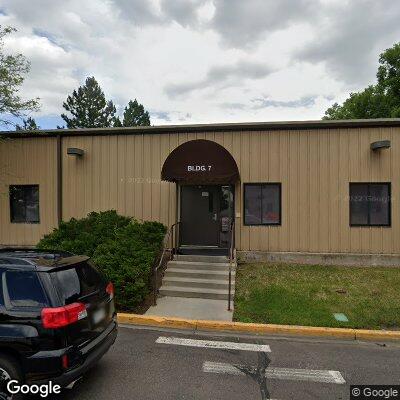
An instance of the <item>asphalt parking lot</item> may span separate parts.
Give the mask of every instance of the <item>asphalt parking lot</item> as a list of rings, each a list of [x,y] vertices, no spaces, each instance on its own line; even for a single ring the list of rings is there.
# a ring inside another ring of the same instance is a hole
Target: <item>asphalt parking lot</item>
[[[349,399],[350,384],[395,384],[400,382],[400,344],[361,343],[352,341],[320,340],[286,338],[205,334],[133,327],[120,327],[119,337],[111,350],[73,389],[64,391],[59,399],[93,400],[118,399],[169,399],[173,400],[182,399],[277,399],[281,400],[298,399]]]

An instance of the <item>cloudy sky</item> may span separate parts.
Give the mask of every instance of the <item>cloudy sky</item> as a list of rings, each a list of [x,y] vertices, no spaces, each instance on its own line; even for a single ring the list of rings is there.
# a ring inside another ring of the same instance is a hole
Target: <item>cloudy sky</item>
[[[6,51],[23,53],[31,62],[32,68],[23,88],[24,95],[41,98],[42,110],[35,116],[43,128],[52,128],[61,123],[62,103],[70,92],[84,82],[86,76],[96,76],[108,98],[113,99],[120,111],[130,99],[137,98],[151,113],[152,124],[196,123],[320,119],[326,108],[336,101],[343,101],[349,93],[374,82],[379,54],[400,39],[400,0],[0,0],[0,24],[15,26],[19,31],[7,40]]]

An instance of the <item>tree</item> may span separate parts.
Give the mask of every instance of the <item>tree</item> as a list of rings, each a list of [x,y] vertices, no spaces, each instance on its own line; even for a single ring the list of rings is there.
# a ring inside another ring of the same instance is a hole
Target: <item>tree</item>
[[[325,115],[322,119],[331,120],[360,119],[381,118],[388,117],[391,112],[391,108],[388,102],[388,98],[382,91],[380,87],[371,85],[362,91],[357,93],[351,93],[349,98],[341,105],[336,103],[326,110]]]
[[[39,130],[40,128],[36,123],[36,121],[31,117],[26,118],[28,119],[23,119],[23,124],[22,126],[18,124],[16,126],[16,131],[28,131]]]
[[[136,99],[134,101],[130,100],[124,111],[123,118],[122,126],[126,127],[137,126],[150,126],[150,119],[149,112],[145,110],[143,105],[138,103]]]
[[[106,101],[104,93],[94,77],[88,77],[85,82],[85,85],[80,87],[71,94],[63,104],[64,109],[72,115],[72,117],[62,113],[61,117],[66,123],[68,128],[85,128],[108,127],[113,126],[116,120],[116,108],[111,100],[110,101]]]
[[[8,126],[13,124],[12,117],[20,118],[25,116],[27,111],[39,111],[39,98],[25,100],[19,95],[19,91],[24,81],[26,75],[30,69],[30,64],[22,54],[12,55],[8,54],[4,54],[4,40],[6,36],[16,31],[13,27],[0,28],[0,125]],[[11,118],[6,118],[8,114]]]
[[[379,61],[380,65],[377,74],[377,84],[369,86],[361,92],[351,93],[349,98],[341,105],[336,103],[325,111],[325,115],[323,119],[331,120],[350,119],[390,118],[400,117],[400,43],[396,43],[393,47],[386,50],[380,55]]]
[[[379,61],[380,65],[377,72],[378,84],[387,97],[391,110],[390,117],[400,117],[400,43],[396,43],[393,47],[388,49],[380,55]]]

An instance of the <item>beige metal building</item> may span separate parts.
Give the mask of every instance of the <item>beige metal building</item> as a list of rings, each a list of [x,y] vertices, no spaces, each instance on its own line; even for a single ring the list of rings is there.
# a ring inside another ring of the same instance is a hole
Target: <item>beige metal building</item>
[[[227,248],[231,222],[235,220],[235,242],[237,250],[277,255],[287,253],[343,253],[400,255],[400,119],[386,120],[320,121],[172,126],[128,128],[41,131],[35,134],[6,134],[0,141],[0,245],[32,245],[58,225],[59,221],[82,217],[91,211],[115,209],[120,213],[142,220],[157,220],[168,226],[181,220],[180,246],[189,249],[223,249]]]

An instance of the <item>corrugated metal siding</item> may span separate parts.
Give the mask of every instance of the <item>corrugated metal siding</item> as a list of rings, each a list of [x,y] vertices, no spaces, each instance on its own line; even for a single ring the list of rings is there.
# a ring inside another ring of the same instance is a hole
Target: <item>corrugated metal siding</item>
[[[202,138],[215,141],[227,148],[236,160],[241,176],[241,182],[236,185],[236,212],[241,214],[237,221],[236,239],[238,249],[245,250],[321,252],[400,253],[399,185],[400,181],[400,128],[380,128],[289,130],[261,132],[201,132],[141,135],[91,136],[63,137],[63,219],[83,216],[94,210],[117,209],[120,213],[133,216],[140,220],[158,220],[169,226],[175,222],[176,204],[176,194],[175,185],[160,181],[161,166],[170,152],[180,144],[190,140]],[[392,227],[349,227],[349,185],[350,181],[392,181]],[[282,226],[258,226],[246,227],[242,225],[243,209],[242,184],[249,182],[282,182]],[[12,165],[9,170],[18,170],[29,179],[31,174],[45,182],[56,182],[55,155],[55,139],[48,138],[18,140],[27,155],[20,166]],[[55,185],[50,194],[55,197],[46,205],[41,203],[41,216],[49,208],[48,224],[40,228],[40,233],[48,230],[56,223]],[[42,146],[45,140],[53,140],[54,152],[46,151],[48,159],[31,169],[29,161]],[[369,148],[371,141],[386,139],[393,141],[391,149],[373,153]],[[78,147],[86,150],[83,158],[67,156],[66,151],[67,147]],[[9,219],[8,197],[6,202],[1,199],[2,221]],[[2,243],[10,239],[9,224],[1,230]],[[31,239],[30,227],[21,226],[26,242]],[[13,149],[5,154],[12,159]]]
[[[399,150],[398,128],[347,129],[225,133],[217,132],[99,137],[69,137],[64,139],[64,147],[80,147],[85,149],[87,155],[81,160],[64,156],[64,214],[66,218],[84,215],[92,209],[99,210],[115,208],[121,213],[132,215],[141,220],[158,220],[170,226],[175,220],[175,186],[160,181],[160,171],[165,158],[176,146],[189,140],[204,138],[218,142],[230,151],[238,164],[242,182],[282,182],[282,226],[259,226],[246,227],[241,225],[242,218],[237,219],[237,244],[239,249],[248,250],[326,252],[400,253],[399,211],[397,205],[399,158],[394,156]],[[349,227],[349,210],[348,187],[350,181],[393,181],[392,228]],[[392,148],[378,153],[371,152],[369,146],[371,142],[380,139],[392,139]],[[236,186],[236,212],[243,213],[241,185]],[[85,188],[85,192],[76,194]]]
[[[165,135],[133,135],[131,136],[71,137],[63,138],[63,218],[67,220],[72,217],[82,217],[91,211],[97,211],[115,209],[122,214],[133,216],[139,220],[156,220],[170,226],[175,219],[175,185],[160,181],[161,166],[167,156],[177,145],[176,138]],[[85,155],[81,157],[66,156],[67,147],[79,147],[85,151]]]
[[[41,237],[57,226],[57,212],[56,191],[57,175],[56,152],[56,138],[49,138],[35,139],[0,139],[0,244],[11,245],[29,245],[36,244]],[[17,184],[39,184],[40,218],[40,224],[10,223],[9,185]]]

